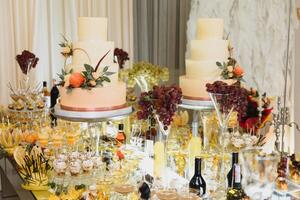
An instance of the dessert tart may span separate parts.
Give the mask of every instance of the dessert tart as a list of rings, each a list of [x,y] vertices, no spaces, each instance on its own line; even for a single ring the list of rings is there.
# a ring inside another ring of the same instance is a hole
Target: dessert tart
[[[78,176],[80,173],[81,168],[81,164],[79,160],[75,160],[77,161],[72,161],[69,165],[69,169],[71,176]]]
[[[82,168],[84,173],[89,173],[93,168],[94,164],[92,160],[93,159],[86,159],[88,160],[84,160],[82,163]]]

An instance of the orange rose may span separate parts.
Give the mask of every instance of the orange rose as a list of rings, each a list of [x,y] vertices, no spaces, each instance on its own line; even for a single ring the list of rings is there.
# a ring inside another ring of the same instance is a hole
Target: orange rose
[[[85,80],[84,76],[80,73],[76,72],[78,73],[75,73],[71,74],[70,79],[69,77],[69,82],[70,86],[74,88],[78,88],[83,84]]]
[[[236,66],[233,71],[234,74],[238,77],[239,77],[243,76],[244,72],[243,68],[239,66]]]

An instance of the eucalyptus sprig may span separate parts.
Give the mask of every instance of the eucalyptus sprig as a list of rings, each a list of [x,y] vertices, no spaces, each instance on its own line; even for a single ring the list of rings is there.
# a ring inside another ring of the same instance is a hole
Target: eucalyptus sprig
[[[85,89],[90,89],[99,85],[102,86],[104,82],[111,82],[110,78],[108,77],[116,73],[108,71],[109,67],[107,66],[104,67],[101,73],[98,73],[91,65],[87,64],[85,64],[84,67],[85,67],[85,71],[82,72],[83,75],[85,79],[85,81],[81,87]]]

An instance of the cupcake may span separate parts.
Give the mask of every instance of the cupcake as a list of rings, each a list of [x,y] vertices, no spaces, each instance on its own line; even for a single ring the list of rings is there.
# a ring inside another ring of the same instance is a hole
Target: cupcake
[[[57,175],[62,176],[60,175],[65,175],[66,170],[67,166],[66,162],[62,160],[56,160],[53,162],[53,166],[54,170],[57,174]]]
[[[60,154],[57,156],[57,160],[64,161],[68,160],[67,159],[67,156],[64,154]]]
[[[82,163],[82,168],[85,173],[87,173],[93,169],[94,164],[92,160],[90,159],[86,159],[88,160],[84,160]]]
[[[81,164],[79,160],[78,160],[71,162],[69,166],[69,169],[71,176],[76,176],[80,174],[81,166]]]

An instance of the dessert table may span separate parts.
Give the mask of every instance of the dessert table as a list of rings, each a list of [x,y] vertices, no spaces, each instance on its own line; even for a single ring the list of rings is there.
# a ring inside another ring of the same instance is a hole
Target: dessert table
[[[1,178],[2,190],[2,194],[1,198],[4,199],[10,199],[31,200],[44,200],[48,199],[51,193],[47,191],[31,191],[25,190],[20,186],[23,182],[23,180],[22,179],[13,165],[10,159],[3,157],[0,161],[0,170]],[[288,196],[281,196],[275,193],[274,193],[271,200],[291,200],[296,199]]]
[[[20,176],[15,168],[11,162],[8,158],[3,157],[0,161],[1,184],[2,186],[2,199],[18,199],[23,200],[21,199],[31,200],[35,200],[33,199],[39,200],[48,199],[49,195],[50,197],[50,192],[46,191],[33,191],[25,190],[20,186],[23,182],[22,178]]]

